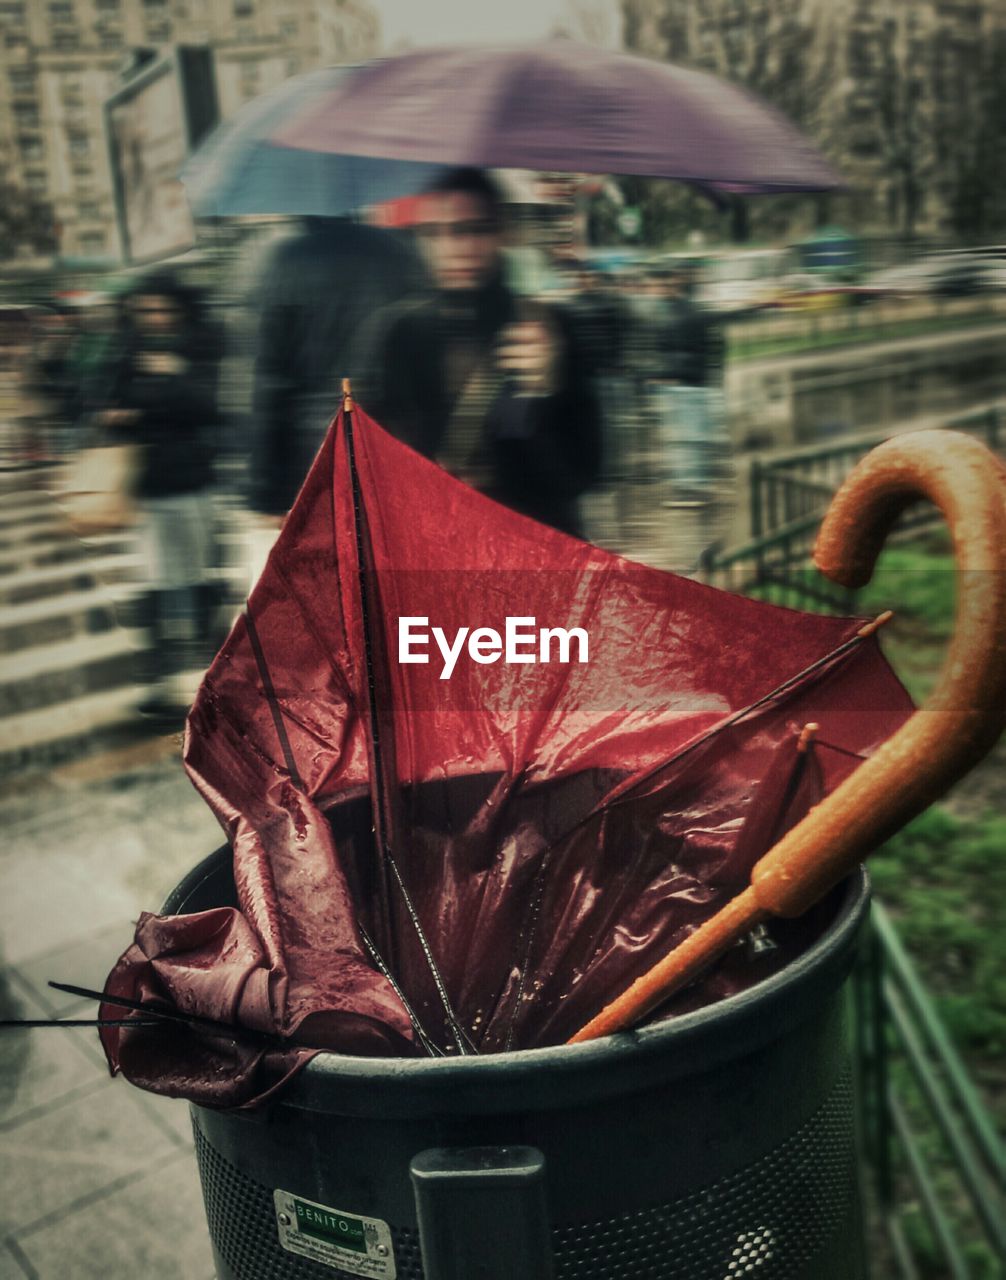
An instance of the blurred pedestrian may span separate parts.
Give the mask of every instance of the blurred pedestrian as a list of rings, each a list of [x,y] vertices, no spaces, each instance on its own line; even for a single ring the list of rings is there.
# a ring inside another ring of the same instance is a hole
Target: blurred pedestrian
[[[82,301],[78,309],[78,328],[70,353],[70,365],[76,386],[74,411],[76,415],[75,438],[78,444],[86,443],[90,421],[108,402],[113,392],[124,349],[126,330],[126,320],[119,290],[99,290]]]
[[[175,693],[173,680],[182,669],[204,665],[211,643],[211,589],[207,578],[213,557],[213,508],[211,495],[218,430],[217,391],[220,345],[215,327],[207,317],[201,293],[181,281],[172,269],[161,269],[143,277],[124,303],[125,329],[123,347],[109,390],[109,404],[97,417],[108,438],[136,443],[141,449],[135,496],[143,519],[152,591],[148,604],[150,639],[146,677],[151,692],[140,709],[155,715],[174,715],[186,702]]]
[[[722,481],[731,458],[723,399],[722,379],[724,346],[721,317],[695,302],[695,274],[688,264],[659,267],[650,272],[649,288],[641,312],[645,334],[638,344],[644,357],[641,367],[646,383],[646,400],[658,431],[671,491],[668,506],[704,506],[722,498]]]
[[[710,388],[720,382],[724,361],[725,346],[722,329],[723,316],[713,310],[701,307],[695,297],[698,281],[698,269],[689,263],[659,269],[654,272],[658,296],[663,299],[661,331],[658,344],[661,355],[660,376],[684,386]]]
[[[628,321],[623,299],[612,290],[597,272],[581,265],[576,272],[576,293],[572,312],[582,353],[591,377],[602,380],[619,375],[623,367],[623,343]]]
[[[575,274],[577,290],[572,302],[572,315],[601,412],[605,430],[604,477],[591,513],[599,536],[604,537],[605,511],[612,513],[620,536],[624,534],[627,517],[628,486],[633,482],[639,443],[639,407],[635,379],[628,364],[632,333],[632,303],[605,275],[582,264]]]
[[[38,459],[60,458],[69,450],[72,439],[72,429],[77,417],[79,387],[72,360],[74,343],[77,331],[77,318],[73,311],[58,300],[53,300],[39,310],[35,326],[36,346],[25,381],[25,390],[32,405],[35,442],[33,451]]]
[[[377,317],[366,374],[358,396],[363,407],[400,438],[459,477],[506,505],[570,533],[580,533],[578,498],[597,478],[601,462],[601,425],[597,402],[569,319],[559,309],[517,298],[503,280],[504,226],[500,193],[490,178],[478,169],[448,170],[427,192],[417,230],[434,284],[433,295],[409,299]]]
[[[271,248],[253,292],[253,305],[260,315],[255,350],[251,440],[248,463],[247,501],[255,520],[251,540],[252,580],[256,577],[286,512],[290,508],[337,408],[341,377],[356,374],[355,358],[362,329],[374,312],[416,290],[424,278],[417,255],[392,232],[338,218],[305,217],[297,231]]]

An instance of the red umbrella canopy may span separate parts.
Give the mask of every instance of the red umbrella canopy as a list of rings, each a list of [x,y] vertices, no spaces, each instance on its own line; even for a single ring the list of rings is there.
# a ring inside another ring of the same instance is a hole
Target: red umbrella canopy
[[[561,1042],[743,886],[753,861],[907,717],[912,707],[872,637],[858,638],[861,620],[805,614],[734,596],[621,558],[500,507],[395,440],[359,410],[334,422],[244,613],[208,672],[188,722],[185,765],[232,840],[239,906],[178,918],[145,917],[109,981],[108,994],[169,1002],[188,1012],[278,1034],[277,1048],[227,1048],[192,1033],[103,1030],[110,1063],[147,1087],[224,1105],[254,1101],[319,1047],[369,1054],[484,1052]],[[779,950],[765,962],[738,954],[670,1006],[670,1012],[731,992],[785,961],[802,938],[782,924]],[[812,753],[798,750],[798,731],[811,719],[821,727]]]
[[[815,146],[781,114],[749,92],[706,73],[561,39],[533,45],[445,47],[419,50],[374,63],[323,95],[277,129],[271,139],[282,146],[319,152],[484,167],[663,177],[743,194],[829,190],[842,182]]]

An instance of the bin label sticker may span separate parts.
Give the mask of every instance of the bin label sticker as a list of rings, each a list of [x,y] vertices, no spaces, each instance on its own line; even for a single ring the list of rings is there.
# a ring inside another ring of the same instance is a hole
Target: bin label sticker
[[[397,1274],[391,1232],[386,1222],[318,1204],[278,1188],[273,1194],[280,1245],[284,1250],[356,1276],[395,1280]]]

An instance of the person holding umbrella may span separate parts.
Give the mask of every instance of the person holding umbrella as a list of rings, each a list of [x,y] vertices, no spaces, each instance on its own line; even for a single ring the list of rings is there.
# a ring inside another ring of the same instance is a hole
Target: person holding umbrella
[[[571,534],[581,533],[577,498],[598,478],[601,462],[601,423],[597,403],[568,318],[554,308],[516,297],[503,278],[504,225],[500,192],[486,172],[472,168],[450,169],[428,187],[417,232],[434,286],[432,295],[392,306],[375,318],[359,390],[360,403],[388,430],[465,481],[508,506]]]
[[[303,216],[297,229],[274,245],[261,269],[252,301],[259,320],[255,344],[251,427],[248,443],[247,501],[259,524],[274,538],[301,485],[319,445],[336,400],[340,380],[352,363],[351,353],[368,315],[414,292],[423,283],[423,271],[414,253],[391,233],[346,219],[311,216]]]
[[[442,47],[415,50],[334,75],[320,72],[249,105],[247,116],[211,144],[184,176],[195,206],[208,214],[231,212],[340,213],[421,189],[429,181],[417,166],[445,167],[454,175],[437,193],[446,203],[474,203],[476,217],[431,215],[425,237],[437,277],[437,297],[420,316],[401,317],[378,340],[376,374],[366,379],[366,364],[333,351],[335,373],[355,377],[361,404],[426,452],[451,462],[460,441],[465,469],[497,496],[562,527],[577,528],[576,500],[599,469],[597,416],[561,315],[524,309],[521,315],[500,280],[500,203],[493,189],[472,185],[471,169],[518,169],[554,173],[619,174],[686,181],[713,197],[832,190],[842,181],[809,139],[746,91],[690,69],[559,39],[526,45]],[[507,384],[499,391],[485,383],[490,367]],[[398,350],[408,357],[400,367],[383,358]],[[365,201],[359,196],[374,181],[382,190]],[[492,362],[485,357],[500,336],[506,339]],[[476,459],[465,435],[479,436]],[[279,503],[265,518],[276,523]],[[478,423],[480,404],[491,406]]]

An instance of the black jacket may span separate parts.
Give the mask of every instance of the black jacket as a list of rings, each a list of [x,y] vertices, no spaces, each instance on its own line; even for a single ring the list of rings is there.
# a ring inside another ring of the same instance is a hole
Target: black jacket
[[[138,481],[138,497],[156,498],[201,491],[212,483],[219,426],[217,404],[219,340],[213,328],[207,324],[196,333],[158,342],[138,337],[131,338],[117,368],[110,400],[112,406],[137,411],[136,422],[113,431],[113,438],[139,443],[144,449]],[[183,369],[175,374],[151,373],[143,370],[141,356],[144,351],[168,352],[183,362]]]
[[[580,534],[577,498],[597,479],[601,469],[602,435],[598,406],[568,318],[554,310],[550,318],[559,335],[561,352],[558,391],[548,397],[521,397],[511,383],[504,383],[484,414],[482,446],[489,467],[484,492],[507,506],[567,532]],[[489,359],[503,327],[517,317],[517,302],[499,279],[482,290],[466,295],[450,292],[397,305],[378,318],[358,398],[362,408],[387,429],[428,458],[440,454],[458,392],[449,375],[452,346],[462,342],[478,346]]]
[[[721,374],[724,359],[723,316],[702,308],[687,297],[669,298],[643,298],[636,301],[635,309],[634,362],[638,371],[646,377],[676,381],[686,385],[701,386],[715,384]]]
[[[267,514],[283,514],[290,508],[338,405],[339,390],[343,376],[359,377],[358,353],[364,329],[379,310],[417,288],[423,272],[414,254],[389,232],[340,220],[311,219],[297,233],[276,245],[264,267],[252,302],[260,311],[255,361],[247,494],[250,509]]]

